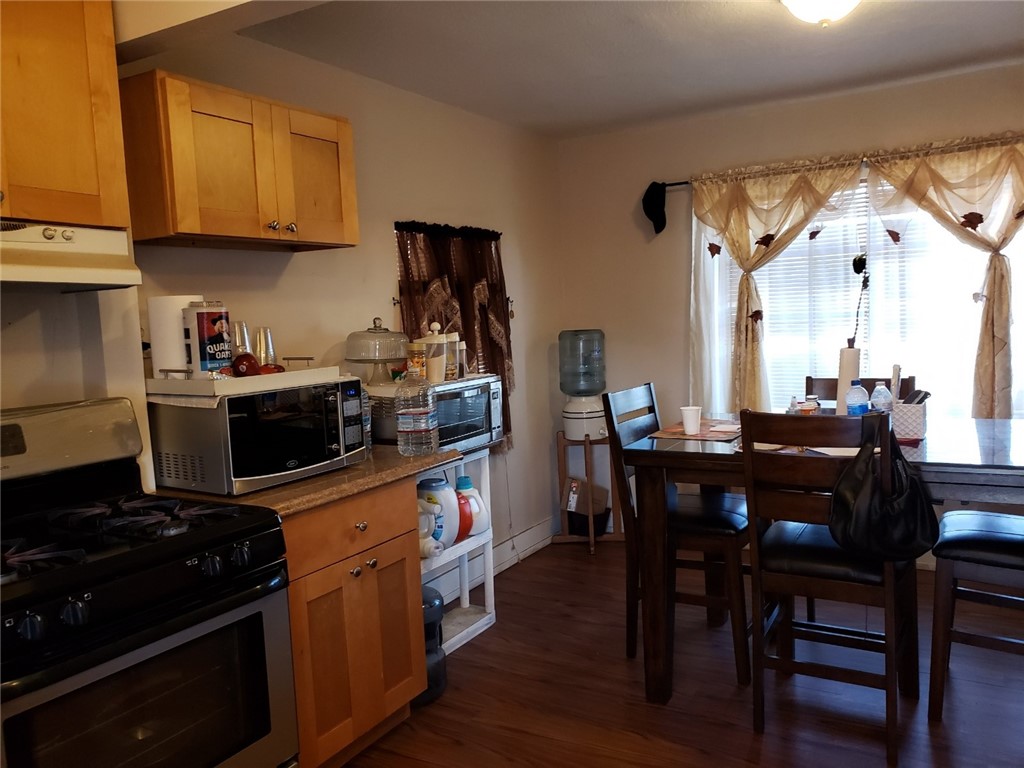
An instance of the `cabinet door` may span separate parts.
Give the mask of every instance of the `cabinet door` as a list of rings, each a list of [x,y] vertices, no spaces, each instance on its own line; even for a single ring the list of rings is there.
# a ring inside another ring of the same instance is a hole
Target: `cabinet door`
[[[354,245],[359,243],[359,233],[351,125],[348,121],[275,105],[273,109],[274,134],[279,206],[282,228],[282,239],[329,245]]]
[[[128,228],[129,215],[111,6],[110,2],[7,2],[0,3],[0,108],[2,127],[2,161],[0,175],[3,195],[0,210],[2,216],[74,224]]]
[[[270,239],[279,240],[271,109],[269,104],[241,95],[167,77],[161,83],[166,107],[174,229],[178,233]]]
[[[334,755],[406,704],[426,686],[425,657],[419,579],[417,532],[411,532],[295,581],[289,588],[301,764],[315,766]]]

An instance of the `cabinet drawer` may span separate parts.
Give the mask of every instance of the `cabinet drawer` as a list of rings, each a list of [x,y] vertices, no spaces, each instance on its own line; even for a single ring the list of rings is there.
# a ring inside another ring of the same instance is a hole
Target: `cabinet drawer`
[[[283,522],[290,579],[294,580],[347,558],[416,528],[417,524],[417,508],[415,478],[409,478],[361,493],[349,498],[328,504],[285,518]]]

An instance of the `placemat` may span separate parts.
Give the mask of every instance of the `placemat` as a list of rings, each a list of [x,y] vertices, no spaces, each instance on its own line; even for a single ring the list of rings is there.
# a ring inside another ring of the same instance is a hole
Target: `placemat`
[[[738,422],[725,419],[701,419],[700,434],[685,434],[681,422],[665,427],[649,436],[655,438],[675,438],[691,440],[730,441],[734,440],[740,435],[740,426]]]

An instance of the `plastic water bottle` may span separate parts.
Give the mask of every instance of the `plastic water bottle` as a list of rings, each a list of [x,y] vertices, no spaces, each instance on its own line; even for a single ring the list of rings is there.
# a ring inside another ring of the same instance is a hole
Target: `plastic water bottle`
[[[893,409],[893,398],[884,381],[878,381],[870,397],[870,402],[872,410],[884,412],[891,412]]]
[[[861,384],[861,379],[853,379],[850,387],[846,394],[845,399],[848,415],[862,415],[868,413],[869,409],[869,396],[867,391]]]
[[[436,453],[438,449],[438,422],[435,391],[427,380],[416,376],[408,376],[395,393],[395,402],[397,445],[400,456],[416,456]]]

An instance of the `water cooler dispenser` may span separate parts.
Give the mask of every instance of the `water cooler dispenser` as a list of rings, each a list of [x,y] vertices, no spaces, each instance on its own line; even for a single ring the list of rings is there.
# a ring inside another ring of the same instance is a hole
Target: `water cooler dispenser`
[[[607,434],[603,402],[600,396],[605,389],[604,334],[600,329],[565,330],[559,333],[559,381],[561,391],[569,398],[562,411],[564,436],[568,439],[582,441],[588,433],[593,440],[606,438]]]

